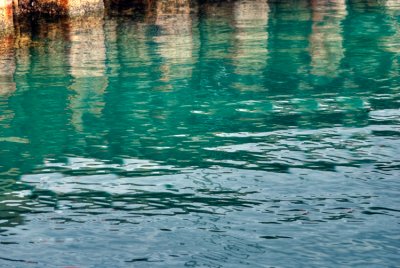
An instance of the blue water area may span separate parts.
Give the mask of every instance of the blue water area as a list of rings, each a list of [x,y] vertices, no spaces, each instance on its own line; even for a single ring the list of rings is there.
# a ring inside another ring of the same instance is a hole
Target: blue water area
[[[2,42],[0,53],[0,267],[397,267],[400,263],[400,2],[396,0],[369,1],[278,1],[256,0],[218,1],[181,1],[152,1],[143,5],[129,5],[129,1],[102,16],[79,19],[33,19],[29,24],[16,22],[15,35]]]

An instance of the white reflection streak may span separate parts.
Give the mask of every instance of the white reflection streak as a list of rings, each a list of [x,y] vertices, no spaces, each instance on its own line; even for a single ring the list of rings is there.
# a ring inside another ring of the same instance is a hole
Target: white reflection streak
[[[65,174],[56,172],[51,173],[35,174],[29,174],[22,176],[21,180],[34,186],[38,189],[44,189],[53,191],[57,193],[67,193],[87,191],[101,191],[116,194],[132,193],[139,189],[144,190],[150,187],[150,189],[158,188],[165,191],[164,184],[172,178],[181,178],[181,175],[147,176],[145,180],[137,179],[130,177],[121,177],[115,174],[103,174],[101,173],[93,175],[75,175],[69,176]],[[45,160],[42,168],[46,169],[50,168],[60,168],[67,169],[71,171],[82,170],[94,170],[111,169],[123,171],[150,171],[160,169],[174,169],[175,167],[170,165],[166,165],[150,160],[131,158],[122,159],[122,163],[118,164],[105,162],[101,160],[88,158],[76,157],[70,157],[67,163],[55,163]]]

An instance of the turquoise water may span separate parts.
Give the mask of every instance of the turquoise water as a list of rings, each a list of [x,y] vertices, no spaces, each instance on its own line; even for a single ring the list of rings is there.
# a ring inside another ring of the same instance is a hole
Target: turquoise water
[[[180,5],[166,7],[162,1],[132,9],[128,4],[104,17],[84,20],[33,21],[32,26],[17,25],[17,36],[2,43],[0,58],[0,267],[394,267],[399,265],[400,183],[400,3],[396,1],[243,1],[219,2],[213,1],[197,3],[181,1]]]

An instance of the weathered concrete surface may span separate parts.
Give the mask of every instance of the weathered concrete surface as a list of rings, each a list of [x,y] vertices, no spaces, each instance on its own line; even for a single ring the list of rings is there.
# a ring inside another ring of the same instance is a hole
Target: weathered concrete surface
[[[89,14],[101,12],[104,10],[104,0],[13,0],[18,2],[15,9],[15,13],[18,14],[36,13],[55,16],[70,16],[74,17]]]
[[[13,23],[13,17],[12,0],[0,0],[0,39],[2,35],[6,35],[8,33],[12,31]]]

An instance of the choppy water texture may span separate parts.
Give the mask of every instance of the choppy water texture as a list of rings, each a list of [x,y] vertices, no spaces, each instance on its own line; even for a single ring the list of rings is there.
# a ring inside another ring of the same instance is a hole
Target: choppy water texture
[[[400,116],[400,3],[396,1],[244,1],[191,3],[183,1],[176,7],[160,1],[133,9],[127,5],[100,19],[48,21],[35,21],[31,27],[17,26],[17,34],[3,42],[0,60],[0,267],[373,267],[394,267],[399,264]]]

